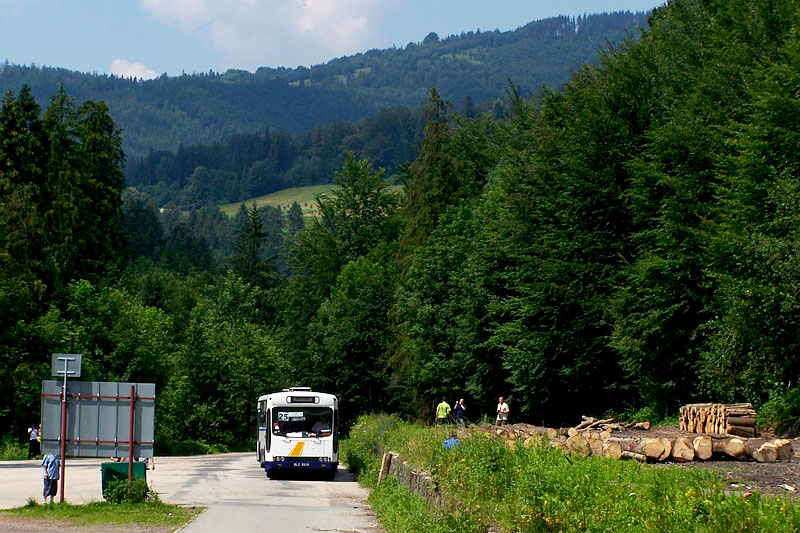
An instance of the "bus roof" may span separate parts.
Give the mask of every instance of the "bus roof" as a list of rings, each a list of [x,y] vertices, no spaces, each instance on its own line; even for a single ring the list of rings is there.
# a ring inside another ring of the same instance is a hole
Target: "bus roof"
[[[297,405],[301,404],[305,405],[334,406],[338,401],[335,395],[312,391],[310,387],[296,387],[260,396],[257,400],[260,402],[269,400],[274,405]]]

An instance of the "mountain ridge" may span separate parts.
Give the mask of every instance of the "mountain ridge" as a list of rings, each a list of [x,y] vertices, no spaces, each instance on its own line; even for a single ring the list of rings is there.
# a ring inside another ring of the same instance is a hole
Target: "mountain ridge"
[[[260,68],[253,72],[231,69],[223,73],[194,73],[171,77],[164,75],[150,81],[124,79],[111,75],[82,73],[60,68],[0,64],[0,90],[16,92],[25,84],[29,85],[38,102],[47,102],[62,82],[66,91],[80,103],[85,99],[102,100],[108,104],[116,124],[122,129],[126,153],[139,158],[154,150],[175,150],[182,144],[209,144],[233,135],[260,132],[270,129],[299,133],[340,120],[357,121],[387,108],[419,106],[434,85],[444,98],[460,105],[470,100],[478,102],[500,97],[509,79],[526,94],[538,91],[543,86],[554,88],[566,81],[573,67],[593,60],[598,50],[647,25],[647,13],[615,12],[573,18],[562,16],[533,21],[512,31],[467,32],[440,39],[433,31],[420,43],[410,43],[402,48],[374,49],[307,68]]]

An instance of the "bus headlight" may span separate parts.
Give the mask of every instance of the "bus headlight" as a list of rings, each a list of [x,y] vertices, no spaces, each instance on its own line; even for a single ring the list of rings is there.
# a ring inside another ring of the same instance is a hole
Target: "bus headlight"
[[[322,462],[330,462],[330,457],[319,457],[319,461]]]

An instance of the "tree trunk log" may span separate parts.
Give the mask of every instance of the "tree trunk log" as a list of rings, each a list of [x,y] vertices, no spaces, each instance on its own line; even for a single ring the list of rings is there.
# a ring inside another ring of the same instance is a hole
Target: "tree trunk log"
[[[695,457],[702,460],[707,460],[711,458],[713,453],[712,438],[707,436],[699,436],[694,439],[692,443],[695,453]]]
[[[726,429],[726,433],[732,435],[743,437],[756,437],[755,428],[744,426],[727,425]]]
[[[586,439],[581,434],[577,434],[572,436],[567,439],[567,447],[571,453],[585,457],[591,455],[592,450],[590,445]]]
[[[695,456],[694,446],[684,437],[677,437],[672,448],[672,457],[675,462],[686,462],[694,460]]]
[[[622,451],[621,456],[622,459],[636,460],[641,462],[645,462],[647,458],[642,454],[630,451]]]
[[[794,453],[791,441],[786,439],[779,439],[772,442],[775,444],[777,451],[777,459],[781,461],[788,461],[792,459],[794,455]]]
[[[723,454],[733,458],[738,458],[744,455],[746,451],[745,443],[742,439],[735,437],[730,438],[716,438],[712,439],[712,453]]]
[[[622,447],[618,443],[614,442],[605,441],[603,444],[603,448],[604,456],[608,458],[617,459],[621,459],[623,452]]]
[[[728,416],[726,419],[728,425],[745,426],[755,426],[756,420],[756,416]]]
[[[766,442],[751,454],[752,458],[761,463],[774,463],[777,459],[777,448],[775,444],[768,442]]]

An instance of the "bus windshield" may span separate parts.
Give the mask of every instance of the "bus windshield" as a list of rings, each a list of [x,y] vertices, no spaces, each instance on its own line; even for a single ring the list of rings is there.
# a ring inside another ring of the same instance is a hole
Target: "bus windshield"
[[[273,422],[272,434],[277,436],[290,437],[324,437],[332,434],[332,409],[328,407],[301,407],[279,407],[273,408],[272,418]]]

